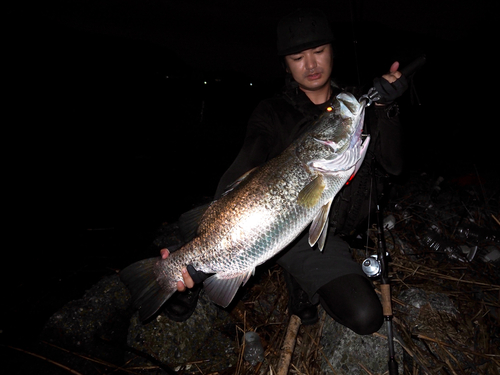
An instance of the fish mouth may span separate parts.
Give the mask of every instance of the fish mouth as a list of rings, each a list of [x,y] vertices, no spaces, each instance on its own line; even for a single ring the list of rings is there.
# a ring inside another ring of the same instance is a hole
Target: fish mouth
[[[358,171],[365,157],[370,140],[370,136],[362,136],[364,121],[364,110],[366,106],[366,102],[362,101],[361,103],[357,102],[358,106],[353,105],[354,102],[347,100],[339,100],[341,108],[340,115],[344,118],[353,118],[353,129],[348,141],[348,146],[345,151],[339,152],[343,147],[338,143],[332,140],[324,140],[313,138],[318,142],[328,147],[332,150],[332,156],[326,159],[309,161],[308,165],[312,168],[322,173],[328,174],[345,171],[353,169],[353,175]]]

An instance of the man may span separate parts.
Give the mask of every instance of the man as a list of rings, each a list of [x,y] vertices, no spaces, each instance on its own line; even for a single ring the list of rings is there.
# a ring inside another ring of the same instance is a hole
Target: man
[[[368,214],[368,198],[372,175],[372,163],[377,163],[388,173],[399,174],[402,166],[399,121],[394,111],[394,100],[406,90],[406,80],[398,70],[399,65],[396,61],[383,77],[373,81],[382,97],[374,108],[368,108],[366,117],[367,129],[372,138],[365,161],[353,181],[340,192],[332,205],[330,233],[323,252],[315,251],[309,246],[306,231],[281,253],[277,261],[283,268],[290,296],[289,312],[299,316],[304,324],[314,324],[318,319],[316,304],[320,303],[333,318],[359,334],[370,334],[378,330],[383,322],[382,308],[371,282],[363,273],[359,264],[353,261],[348,244],[337,234],[349,234]],[[333,36],[327,21],[319,10],[299,10],[282,19],[277,27],[278,55],[282,57],[287,74],[286,84],[281,95],[261,101],[250,118],[243,146],[236,159],[220,180],[215,199],[221,196],[225,188],[246,172],[278,155],[298,137],[326,108],[341,90],[330,80],[334,57],[332,47]],[[201,281],[200,273],[191,268],[189,272],[183,269],[184,283],[178,282],[179,291],[194,287],[188,294],[178,293],[178,298],[168,301],[165,310],[176,321],[190,315],[195,306],[199,288],[193,280]],[[162,258],[168,257],[168,249],[162,251]]]

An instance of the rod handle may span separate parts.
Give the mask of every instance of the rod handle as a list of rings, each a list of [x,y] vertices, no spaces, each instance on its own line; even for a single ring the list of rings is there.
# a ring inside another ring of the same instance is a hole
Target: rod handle
[[[383,309],[383,315],[386,316],[392,316],[392,310],[391,297],[390,284],[382,284],[380,285],[381,289],[381,302]]]

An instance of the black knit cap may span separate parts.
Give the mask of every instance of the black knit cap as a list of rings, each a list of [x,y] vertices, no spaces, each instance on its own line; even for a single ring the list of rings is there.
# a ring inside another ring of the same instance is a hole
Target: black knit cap
[[[334,38],[326,17],[323,12],[317,9],[299,9],[279,20],[277,28],[277,49],[279,57],[300,52],[306,49],[314,48],[318,46],[332,42]]]

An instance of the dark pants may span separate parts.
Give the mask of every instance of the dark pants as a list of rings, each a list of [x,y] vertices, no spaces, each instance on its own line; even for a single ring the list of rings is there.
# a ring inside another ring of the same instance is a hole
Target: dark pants
[[[383,322],[383,316],[381,304],[370,280],[366,277],[361,268],[352,258],[349,245],[338,236],[329,235],[322,253],[317,247],[310,248],[308,241],[308,235],[307,231],[289,246],[286,252],[276,262],[291,274],[309,296],[312,303],[320,302],[327,313],[340,323],[360,334],[369,334],[378,330]]]

